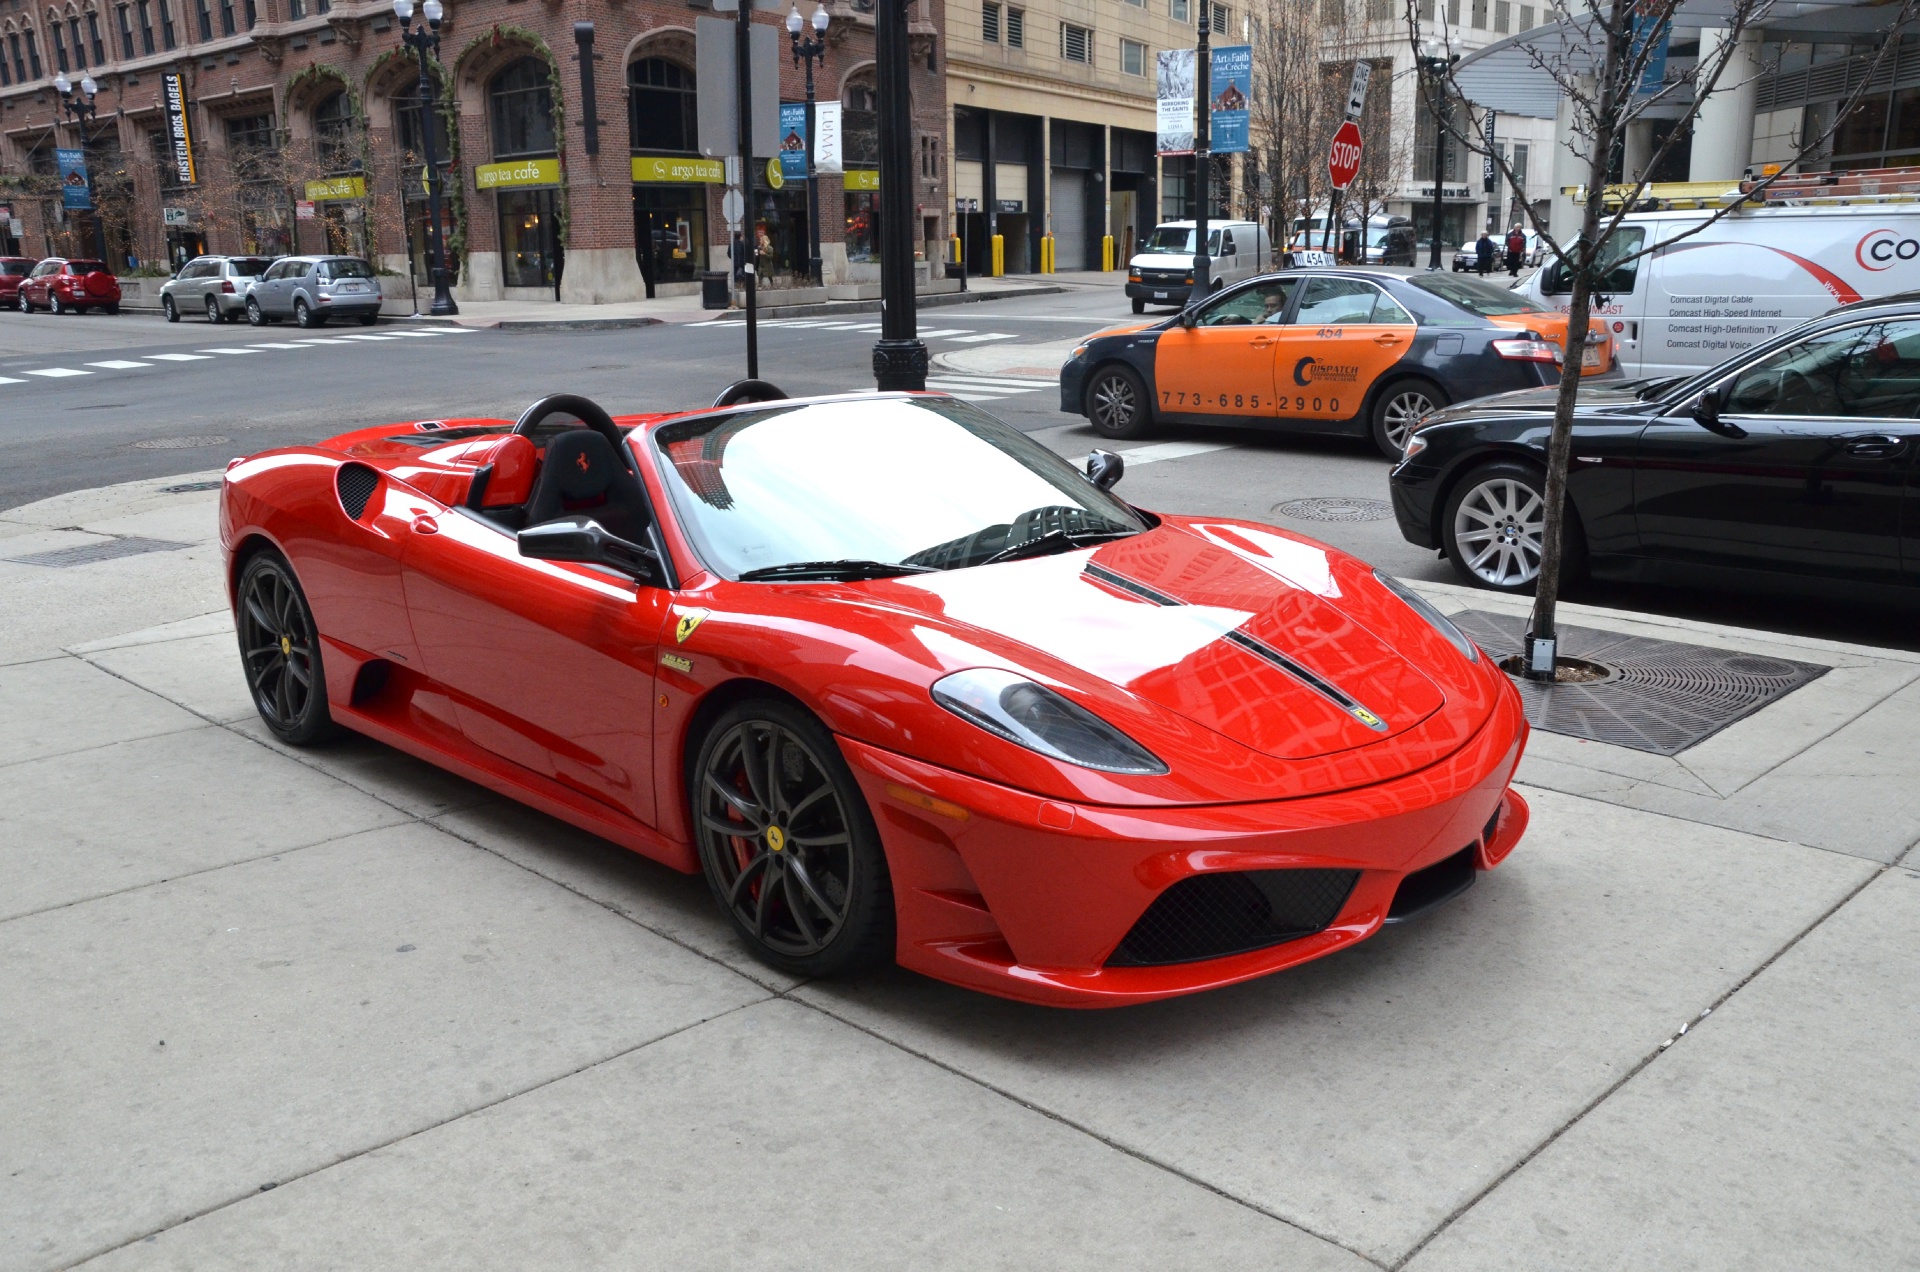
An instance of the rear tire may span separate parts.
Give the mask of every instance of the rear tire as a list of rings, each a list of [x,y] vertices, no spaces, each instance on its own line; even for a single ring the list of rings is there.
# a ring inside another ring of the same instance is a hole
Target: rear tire
[[[103,308],[104,312],[110,316],[117,316],[120,312],[120,305],[116,302],[106,304]]]
[[[310,306],[302,299],[296,299],[293,306],[294,318],[297,326],[303,329],[312,329],[318,327],[323,320],[314,314]]]
[[[1376,447],[1384,457],[1397,462],[1403,455],[1407,438],[1425,417],[1448,404],[1448,396],[1431,382],[1423,379],[1404,379],[1391,384],[1381,392],[1374,404],[1371,419],[1371,437]]]
[[[72,312],[72,308],[55,292],[49,292],[49,309],[55,315],[64,315]]]
[[[163,296],[162,301],[163,315],[168,323],[178,323],[181,317],[173,296]]]
[[[377,323],[379,316],[377,313],[361,315],[358,320],[361,326],[372,326]]]
[[[1443,505],[1440,528],[1449,562],[1461,579],[1472,586],[1512,594],[1531,594],[1538,579],[1544,523],[1544,472],[1533,466],[1516,460],[1494,460],[1471,471],[1456,484]],[[1578,515],[1569,502],[1562,547],[1561,585],[1583,576],[1587,548]]]
[[[236,625],[243,668],[256,708],[271,733],[288,745],[305,747],[328,739],[338,733],[328,707],[321,648],[312,612],[289,563],[275,551],[266,550],[249,559],[239,580]]]
[[[226,321],[224,312],[221,307],[220,303],[214,296],[208,296],[205,303],[206,315],[210,324],[219,325]]]
[[[689,777],[688,806],[704,873],[715,901],[755,956],[777,969],[800,976],[827,976],[889,960],[894,949],[895,927],[891,881],[885,854],[861,791],[830,733],[809,713],[788,702],[770,698],[745,700],[724,711],[707,731]]]
[[[1115,364],[1098,369],[1088,383],[1083,402],[1085,412],[1095,432],[1104,438],[1118,440],[1137,438],[1147,435],[1153,427],[1152,405],[1145,385],[1131,369]]]

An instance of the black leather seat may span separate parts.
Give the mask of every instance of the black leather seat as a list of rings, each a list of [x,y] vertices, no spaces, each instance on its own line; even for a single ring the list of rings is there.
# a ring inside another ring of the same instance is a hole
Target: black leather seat
[[[588,517],[598,522],[610,533],[629,542],[644,543],[649,520],[648,502],[643,489],[603,435],[589,428],[570,428],[551,438],[526,506],[525,525],[529,527],[564,518]]]

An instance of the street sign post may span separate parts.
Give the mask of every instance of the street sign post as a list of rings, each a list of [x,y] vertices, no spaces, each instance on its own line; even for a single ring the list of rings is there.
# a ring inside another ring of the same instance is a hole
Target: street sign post
[[[1346,119],[1357,120],[1362,116],[1367,91],[1369,86],[1372,69],[1372,64],[1364,60],[1356,61],[1351,83],[1349,99],[1346,108]]]
[[[1333,189],[1344,191],[1357,178],[1363,146],[1362,138],[1358,125],[1350,119],[1342,123],[1335,134],[1330,148],[1328,168]]]

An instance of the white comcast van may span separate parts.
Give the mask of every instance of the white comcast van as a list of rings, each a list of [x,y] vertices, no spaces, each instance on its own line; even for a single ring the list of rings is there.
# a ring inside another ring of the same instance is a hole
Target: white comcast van
[[[1620,367],[1629,378],[1690,374],[1842,304],[1920,288],[1920,204],[1759,208],[1737,212],[1682,240],[1710,214],[1700,211],[1630,213],[1610,241],[1621,256],[1655,243],[1655,252],[1615,269],[1594,311],[1614,333]],[[1542,303],[1565,310],[1571,304],[1564,269],[1550,258],[1521,290]]]

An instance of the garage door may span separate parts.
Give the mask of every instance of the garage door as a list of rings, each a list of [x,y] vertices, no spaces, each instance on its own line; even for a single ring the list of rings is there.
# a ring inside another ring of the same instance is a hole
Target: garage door
[[[1086,260],[1085,195],[1085,174],[1081,170],[1054,168],[1052,176],[1052,192],[1051,227],[1055,240],[1055,269],[1065,271],[1075,271],[1088,268]]]

